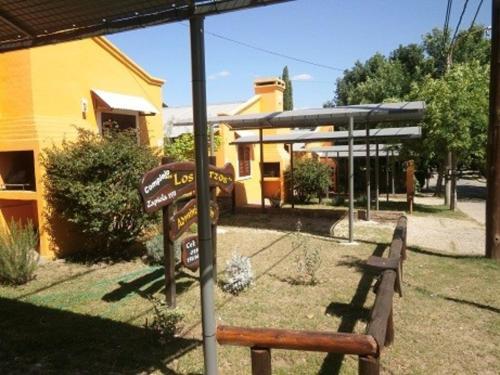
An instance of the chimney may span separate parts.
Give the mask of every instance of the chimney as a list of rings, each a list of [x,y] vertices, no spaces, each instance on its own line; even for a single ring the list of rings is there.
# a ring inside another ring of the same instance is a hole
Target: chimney
[[[254,88],[255,94],[261,96],[261,109],[260,107],[261,112],[270,112],[283,111],[283,93],[286,86],[284,81],[279,78],[275,77],[269,78],[259,78],[254,81]]]

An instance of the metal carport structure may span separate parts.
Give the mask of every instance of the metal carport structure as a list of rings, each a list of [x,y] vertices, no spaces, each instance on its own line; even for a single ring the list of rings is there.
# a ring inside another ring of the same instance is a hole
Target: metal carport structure
[[[206,374],[217,374],[216,333],[213,293],[214,287],[210,220],[209,211],[208,155],[207,130],[205,61],[204,40],[204,17],[236,10],[285,2],[291,0],[109,0],[105,1],[93,0],[53,0],[49,1],[29,0],[22,1],[12,0],[0,0],[0,53],[8,51],[57,43],[150,26],[187,20],[190,22],[193,115],[195,146],[197,203],[198,209],[198,227],[200,258],[200,274],[204,363]]]
[[[208,119],[208,124],[226,124],[232,131],[254,129],[259,131],[259,135],[244,136],[237,139],[231,144],[259,144],[260,149],[261,201],[261,208],[265,209],[263,166],[263,144],[289,144],[291,159],[291,177],[293,181],[293,145],[297,143],[328,142],[326,141],[348,142],[349,168],[349,242],[353,242],[354,202],[353,165],[354,161],[353,146],[355,141],[362,141],[366,142],[367,174],[367,219],[370,217],[370,155],[369,147],[371,138],[376,141],[399,141],[403,139],[421,138],[421,127],[379,128],[370,129],[370,125],[392,122],[405,122],[422,120],[425,113],[425,103],[421,101],[409,102],[369,104],[339,107],[265,113],[250,114],[230,116],[221,116]],[[290,128],[310,128],[322,125],[348,125],[348,131],[319,132],[306,131],[302,132],[291,132],[287,134],[263,135],[263,130],[267,129]],[[355,120],[365,126],[364,130],[354,130]]]

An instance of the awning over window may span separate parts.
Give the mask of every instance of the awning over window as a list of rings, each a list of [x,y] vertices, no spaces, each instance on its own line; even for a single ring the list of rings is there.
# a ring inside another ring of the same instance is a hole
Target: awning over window
[[[93,94],[99,102],[99,109],[118,110],[134,111],[144,115],[155,115],[159,113],[156,107],[149,101],[142,97],[122,94],[104,91],[102,90],[92,89]]]

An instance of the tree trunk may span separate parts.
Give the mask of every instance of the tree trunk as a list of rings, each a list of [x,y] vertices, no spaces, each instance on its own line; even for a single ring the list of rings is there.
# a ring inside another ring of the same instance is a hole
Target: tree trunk
[[[443,164],[440,164],[438,167],[438,172],[437,170],[438,175],[436,185],[435,192],[434,196],[438,197],[442,197],[443,185],[444,168]]]
[[[449,206],[451,201],[450,196],[451,198],[451,181],[450,177],[451,167],[451,152],[448,152],[447,155],[446,159],[445,174],[445,191],[444,204],[445,206]]]
[[[451,166],[452,172],[451,176],[450,195],[450,210],[455,211],[456,207],[457,193],[456,189],[457,181],[457,158],[456,153],[452,153],[451,161]]]

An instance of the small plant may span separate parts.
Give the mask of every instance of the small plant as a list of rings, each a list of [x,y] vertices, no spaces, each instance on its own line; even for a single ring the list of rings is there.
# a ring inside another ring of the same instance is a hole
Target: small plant
[[[301,233],[302,225],[301,221],[298,219],[296,226],[296,230],[294,234],[294,238],[292,244],[293,248],[298,250],[298,253],[295,258],[297,274],[296,283],[304,285],[316,285],[318,281],[316,274],[321,264],[321,259],[318,249],[311,250],[309,246],[309,242],[306,236]]]
[[[148,263],[154,265],[164,265],[164,253],[163,234],[158,234],[146,241],[145,245],[146,249],[146,254],[143,259]],[[180,261],[181,251],[181,240],[177,240],[173,242],[176,262]]]
[[[149,299],[153,306],[153,313],[154,315],[151,321],[146,320],[145,324],[145,328],[151,330],[156,337],[159,343],[163,345],[173,340],[180,332],[182,328],[180,324],[184,318],[184,314],[180,310],[169,308],[164,300],[151,296]]]
[[[30,221],[24,226],[19,222],[12,220],[9,225],[7,230],[0,232],[0,281],[10,284],[19,285],[25,283],[34,278],[34,273],[38,264],[39,256],[35,249],[38,239],[32,224]]]
[[[252,284],[253,280],[253,273],[251,263],[249,257],[243,256],[237,254],[233,254],[230,260],[226,262],[225,275],[225,280],[222,285],[222,289],[226,292],[236,295],[247,288]]]

